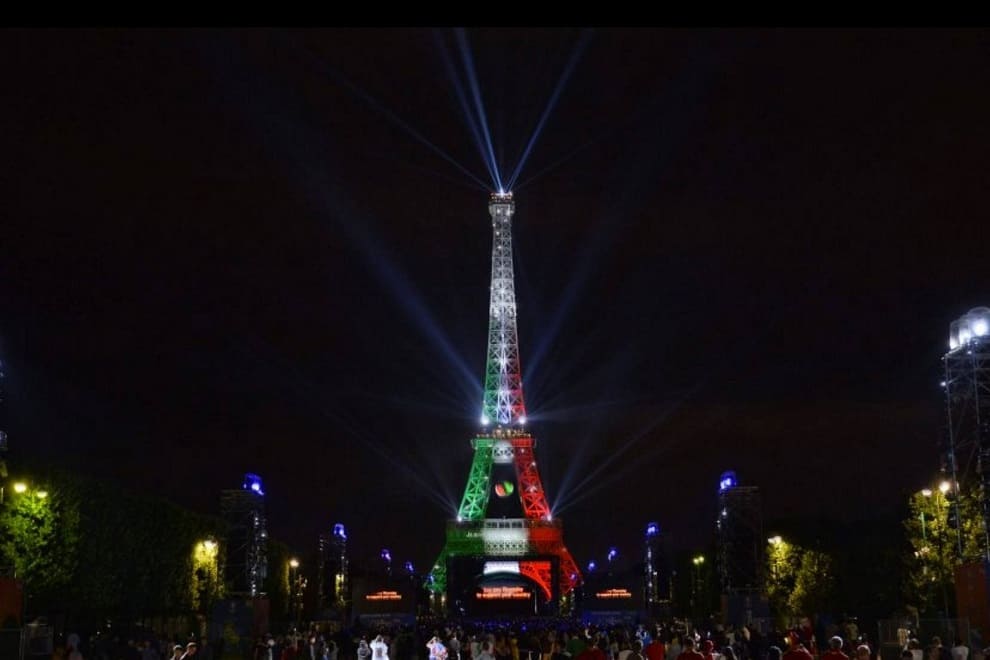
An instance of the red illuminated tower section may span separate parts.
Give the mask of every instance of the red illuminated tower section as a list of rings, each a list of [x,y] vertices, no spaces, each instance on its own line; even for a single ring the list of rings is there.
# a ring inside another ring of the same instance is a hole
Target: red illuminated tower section
[[[568,594],[582,581],[580,571],[564,544],[562,522],[553,516],[542,485],[534,451],[535,441],[527,430],[518,341],[512,251],[511,224],[515,208],[511,193],[493,193],[489,203],[493,232],[492,267],[489,314],[489,330],[481,429],[472,442],[474,456],[457,518],[448,523],[446,545],[431,574],[431,588],[438,593],[448,592],[457,602],[469,601],[477,584],[465,585],[465,579],[453,575],[470,574],[493,583],[512,584],[514,579],[530,584],[547,602]],[[500,593],[518,594],[519,586],[501,587],[478,598]]]

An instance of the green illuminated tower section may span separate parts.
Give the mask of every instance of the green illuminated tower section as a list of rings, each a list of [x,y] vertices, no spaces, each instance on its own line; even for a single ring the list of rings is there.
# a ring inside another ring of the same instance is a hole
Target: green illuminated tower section
[[[494,458],[493,450],[494,440],[490,438],[478,437],[473,440],[474,455],[465,492],[458,513],[458,521],[478,521],[483,519],[487,509],[490,490],[489,484]]]

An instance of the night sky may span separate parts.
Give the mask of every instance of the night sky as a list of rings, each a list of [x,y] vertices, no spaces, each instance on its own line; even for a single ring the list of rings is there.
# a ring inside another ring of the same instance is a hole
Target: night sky
[[[480,408],[487,333],[491,237],[486,192],[492,186],[445,66],[445,53],[463,83],[464,70],[454,29],[299,31],[6,31],[0,41],[4,201],[0,263],[0,352],[7,363],[7,420],[12,456],[52,462],[208,513],[218,513],[220,492],[252,470],[265,477],[272,534],[303,553],[336,521],[348,525],[355,554],[391,547],[396,560],[433,561],[466,481]],[[519,326],[526,398],[544,483],[577,561],[601,560],[611,544],[628,556],[646,521],[657,520],[680,548],[703,547],[712,531],[718,475],[727,468],[763,490],[768,520],[807,515],[846,521],[894,515],[908,494],[934,479],[943,408],[938,381],[950,320],[990,300],[986,198],[990,144],[990,40],[986,31],[629,31],[611,30],[470,30],[466,32],[500,170],[512,171],[570,61],[574,63],[518,177],[514,228]]]

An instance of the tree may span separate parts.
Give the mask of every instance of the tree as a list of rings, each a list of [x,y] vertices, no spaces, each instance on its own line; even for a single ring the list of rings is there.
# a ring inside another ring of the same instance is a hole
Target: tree
[[[24,492],[11,492],[0,507],[0,565],[11,565],[26,585],[31,614],[65,615],[68,624],[85,626],[118,617],[131,622],[152,616],[209,613],[212,602],[223,596],[219,548],[226,531],[221,519],[188,511],[161,498],[130,493],[109,482],[75,472],[63,471],[41,465],[20,467],[32,475]],[[269,538],[269,572],[266,584],[274,615],[285,615],[289,592],[288,548]]]
[[[956,501],[951,500],[938,489],[914,493],[909,500],[909,517],[902,523],[910,545],[909,553],[905,558],[906,569],[904,589],[906,600],[924,614],[943,611],[948,615],[949,604],[954,602],[954,569],[957,564],[979,558],[982,552],[983,526],[976,495],[966,488],[958,494],[958,516],[955,509]],[[956,518],[959,530],[950,526],[951,518]]]
[[[220,579],[218,555],[220,546],[213,538],[207,538],[195,544],[192,556],[192,580],[190,586],[191,601],[193,609],[208,614],[211,605],[215,600],[223,595],[223,586]]]
[[[789,597],[794,590],[795,582],[801,559],[801,548],[785,540],[778,535],[769,540],[766,554],[767,568],[767,593],[770,606],[775,617],[778,628],[786,627],[792,614],[789,604]]]
[[[794,617],[831,612],[835,591],[835,576],[834,561],[831,555],[821,550],[809,549],[776,536],[768,540],[767,556],[767,596],[778,627],[782,628],[788,626]]]
[[[77,569],[76,553],[79,543],[79,512],[71,499],[64,496],[63,491],[35,483],[21,493],[13,493],[0,511],[0,555],[14,567],[15,575],[24,581],[34,609],[46,607],[68,587]]]
[[[832,557],[824,552],[808,549],[800,553],[800,562],[794,577],[794,587],[787,601],[789,610],[795,615],[810,615],[824,613],[831,611],[835,589],[835,577]]]
[[[193,594],[197,578],[193,549],[204,539],[223,537],[223,524],[217,519],[192,513],[161,499],[124,493],[115,486],[80,474],[37,468],[23,493],[13,493],[0,508],[0,555],[26,583],[32,612],[51,614],[58,611],[92,622],[101,618],[122,615],[134,618],[148,615],[189,613],[196,605]],[[210,580],[209,596],[215,596],[220,583],[211,572],[202,576]]]
[[[289,562],[292,555],[287,546],[270,538],[267,545],[268,563],[267,576],[264,585],[270,604],[270,610],[273,616],[288,616],[289,610],[290,576]]]

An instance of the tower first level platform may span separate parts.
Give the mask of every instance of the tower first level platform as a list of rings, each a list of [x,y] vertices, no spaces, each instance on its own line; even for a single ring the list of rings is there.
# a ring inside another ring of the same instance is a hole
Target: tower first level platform
[[[541,613],[552,607],[560,597],[568,594],[581,582],[581,575],[563,540],[563,521],[552,516],[541,482],[532,437],[522,430],[500,427],[472,439],[474,457],[457,518],[447,523],[445,548],[432,569],[432,589],[448,593],[448,603],[464,613],[495,613],[493,609],[502,606],[500,613]]]

